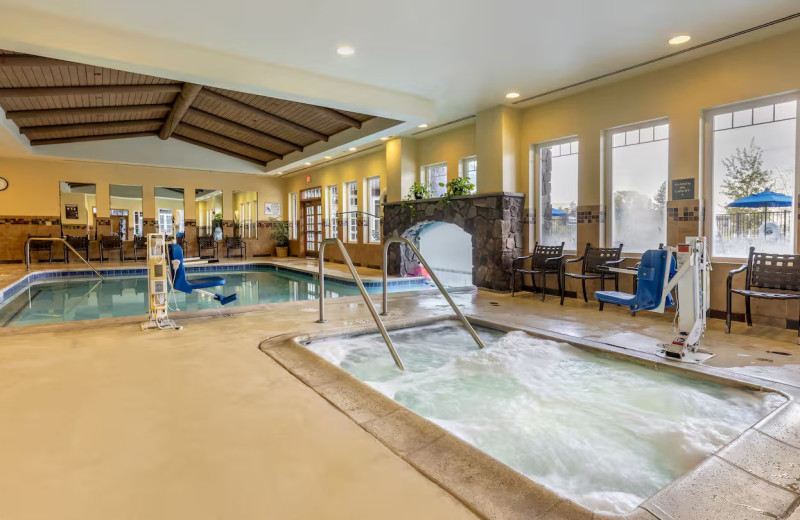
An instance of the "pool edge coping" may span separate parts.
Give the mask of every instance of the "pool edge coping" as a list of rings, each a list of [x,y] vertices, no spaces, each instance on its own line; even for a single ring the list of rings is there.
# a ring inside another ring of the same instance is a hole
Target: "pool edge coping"
[[[745,474],[772,488],[775,495],[791,496],[791,502],[775,518],[786,518],[800,502],[800,493],[765,478],[735,464],[722,455],[735,445],[739,451],[751,449],[743,439],[748,435],[765,435],[763,430],[787,414],[800,416],[800,407],[788,385],[739,374],[730,374],[719,368],[667,360],[655,355],[545,330],[468,316],[472,323],[500,330],[517,330],[657,369],[663,369],[731,386],[781,394],[786,401],[733,439],[703,459],[699,464],[660,489],[629,513],[623,514],[601,513],[587,509],[520,473],[432,422],[406,408],[304,347],[303,343],[339,337],[350,337],[378,331],[373,325],[347,326],[317,334],[290,333],[263,340],[259,349],[386,447],[415,470],[444,490],[481,518],[538,518],[551,520],[584,518],[588,520],[648,520],[673,518],[662,503],[669,494],[688,486],[696,489],[691,480],[721,460],[733,467],[726,475],[730,481]],[[427,325],[453,320],[449,315],[439,317],[394,321],[386,326],[388,330]],[[453,481],[452,466],[464,462],[471,471],[466,481]],[[472,489],[480,478],[488,479],[477,489]],[[504,486],[487,493],[497,482],[503,482]],[[697,495],[685,493],[687,500],[697,499]],[[791,448],[800,446],[774,439]],[[510,484],[516,491],[510,495],[507,490]],[[735,503],[744,508],[748,504]],[[418,438],[415,445],[410,439]]]

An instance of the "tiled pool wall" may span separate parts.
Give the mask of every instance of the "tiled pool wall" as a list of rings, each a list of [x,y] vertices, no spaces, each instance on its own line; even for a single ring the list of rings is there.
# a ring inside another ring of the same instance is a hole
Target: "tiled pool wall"
[[[243,272],[271,272],[286,273],[312,280],[318,278],[317,274],[276,265],[253,263],[249,264],[237,264],[186,266],[187,274],[206,273]],[[38,282],[49,280],[57,280],[95,276],[92,270],[49,270],[29,273],[20,280],[10,285],[0,289],[0,304],[26,288]],[[147,276],[147,268],[108,268],[98,270],[103,277],[116,277]],[[389,279],[387,283],[389,287],[400,287],[425,286],[424,277],[410,277],[401,279]],[[326,274],[326,281],[333,281],[341,285],[358,286],[354,280]],[[362,280],[365,288],[382,288],[382,281]]]

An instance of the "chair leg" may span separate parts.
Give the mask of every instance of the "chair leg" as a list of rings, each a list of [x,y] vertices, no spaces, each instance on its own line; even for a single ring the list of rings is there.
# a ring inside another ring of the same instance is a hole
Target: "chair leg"
[[[745,297],[746,317],[746,321],[748,326],[752,326],[750,298],[751,297],[747,296]]]
[[[512,273],[511,286],[512,297],[514,297],[515,293],[516,279],[516,269],[512,269]]]
[[[563,291],[562,280],[560,276],[559,277],[557,272],[557,277],[558,286],[559,294],[560,292],[563,296]]]
[[[619,292],[619,275],[620,274],[616,273],[614,275],[614,281],[615,291]]]
[[[587,291],[586,286],[586,281],[587,280],[583,279],[581,281],[582,286],[582,290],[584,298],[585,303],[588,303]]]
[[[545,271],[543,268],[542,273],[542,299],[543,303],[545,301],[546,293],[546,280],[547,280]]]
[[[726,306],[726,333],[730,335],[731,325],[731,301],[732,293],[728,290],[726,301],[727,305]]]
[[[562,305],[563,307],[565,295],[565,286],[566,284],[565,273],[561,272],[559,277],[560,297],[560,305]]]

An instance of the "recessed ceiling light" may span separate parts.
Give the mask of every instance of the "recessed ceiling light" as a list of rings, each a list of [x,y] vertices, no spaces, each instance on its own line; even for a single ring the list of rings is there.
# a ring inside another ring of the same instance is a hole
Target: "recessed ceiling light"
[[[691,38],[691,36],[687,35],[678,35],[673,37],[668,40],[668,43],[672,45],[677,45],[682,44],[688,42]]]
[[[392,137],[390,136],[385,136],[380,138],[381,141],[387,141]]]
[[[348,57],[354,55],[355,51],[353,47],[345,45],[343,46],[339,46],[337,49],[337,53],[341,56]]]
[[[516,92],[510,92],[506,94],[505,97],[509,99],[514,99],[520,97],[520,93]]]
[[[350,147],[348,150],[352,152],[355,151],[357,151],[357,148],[355,147]]]
[[[324,156],[324,160],[325,159],[327,160],[333,158],[330,156]]]
[[[428,126],[427,122],[422,124],[418,125],[418,128],[427,128]]]
[[[309,166],[313,164],[311,162],[307,162],[306,161],[305,166]]]

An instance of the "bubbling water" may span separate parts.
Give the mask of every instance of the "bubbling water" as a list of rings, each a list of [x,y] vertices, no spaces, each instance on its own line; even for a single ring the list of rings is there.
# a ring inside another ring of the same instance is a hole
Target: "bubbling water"
[[[479,351],[465,330],[458,324],[441,324],[390,333],[407,370],[397,371],[379,334],[311,343],[308,348],[400,403],[532,479],[590,509],[610,513],[628,513],[661,488],[703,460],[780,405],[785,399],[777,394],[750,391],[649,368],[614,358],[604,357],[567,344],[537,338],[522,332],[501,333],[487,329],[478,330],[487,347]]]

